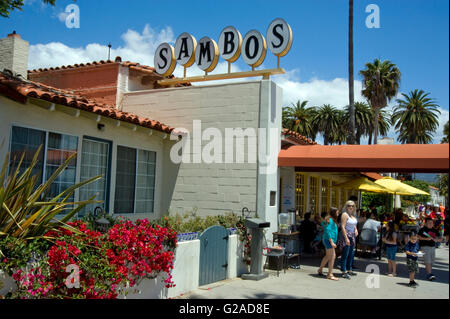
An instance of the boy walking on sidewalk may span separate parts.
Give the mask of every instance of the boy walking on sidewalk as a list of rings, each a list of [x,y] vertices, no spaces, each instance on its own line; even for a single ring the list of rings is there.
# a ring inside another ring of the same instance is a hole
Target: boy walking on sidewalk
[[[405,247],[405,251],[407,255],[407,266],[409,274],[410,281],[408,285],[410,287],[414,287],[418,285],[414,280],[416,272],[417,273],[419,273],[418,258],[417,254],[419,251],[418,236],[413,232],[410,236],[409,241],[406,245]]]
[[[435,261],[435,248],[436,242],[441,242],[442,238],[439,232],[434,228],[433,219],[428,216],[425,220],[425,227],[421,228],[418,234],[420,248],[424,253],[424,259],[427,275],[427,280],[431,281],[435,279],[435,277],[432,273],[432,267]]]

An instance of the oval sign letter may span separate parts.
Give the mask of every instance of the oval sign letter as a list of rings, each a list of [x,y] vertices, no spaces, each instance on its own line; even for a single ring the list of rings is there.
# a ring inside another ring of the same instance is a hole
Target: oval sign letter
[[[239,31],[235,27],[229,26],[222,30],[219,39],[219,44],[218,42],[219,48],[220,56],[227,61],[231,63],[236,61],[239,57],[241,53],[242,37]]]
[[[289,51],[291,47],[293,39],[292,30],[288,23],[284,19],[278,18],[271,22],[268,28],[267,35],[267,44],[269,49],[274,55],[282,57],[286,55]]]
[[[156,50],[154,57],[154,66],[157,73],[163,76],[167,76],[172,74],[176,66],[176,62],[174,48],[170,44],[166,43],[161,43]]]
[[[216,66],[218,62],[219,56],[219,50],[217,45],[215,41],[208,37],[202,37],[199,41],[195,54],[195,59],[196,63],[200,69],[206,72],[211,72]]]
[[[182,33],[177,39],[175,43],[175,55],[177,62],[181,65],[185,67],[190,67],[195,61],[195,52],[197,44],[196,40],[193,36],[188,33]]]
[[[261,65],[265,58],[267,50],[265,38],[259,31],[255,30],[250,30],[245,36],[243,40],[242,47],[242,56],[244,61],[249,65],[253,67],[257,67],[257,66]]]

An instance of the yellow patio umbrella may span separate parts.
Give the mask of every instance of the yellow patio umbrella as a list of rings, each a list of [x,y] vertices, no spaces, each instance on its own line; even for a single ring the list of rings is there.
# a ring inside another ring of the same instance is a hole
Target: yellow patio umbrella
[[[385,188],[390,190],[396,195],[430,195],[430,194],[426,192],[406,184],[401,182],[401,181],[394,179],[390,177],[384,177],[374,182],[377,184],[384,187]]]
[[[382,186],[375,183],[364,177],[360,177],[337,185],[334,186],[337,187],[348,189],[352,189],[366,192],[383,193],[389,193],[393,194],[394,192]]]

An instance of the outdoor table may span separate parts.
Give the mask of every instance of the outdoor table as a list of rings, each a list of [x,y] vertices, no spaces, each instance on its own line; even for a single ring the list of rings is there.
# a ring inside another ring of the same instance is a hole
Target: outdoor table
[[[280,246],[286,247],[289,242],[293,240],[295,240],[300,241],[299,232],[285,233],[274,232],[273,235],[273,243],[277,242]],[[297,257],[298,262],[298,266],[300,266],[300,254],[298,253],[292,253],[288,254],[285,249],[284,267],[286,267],[287,269],[289,259]]]

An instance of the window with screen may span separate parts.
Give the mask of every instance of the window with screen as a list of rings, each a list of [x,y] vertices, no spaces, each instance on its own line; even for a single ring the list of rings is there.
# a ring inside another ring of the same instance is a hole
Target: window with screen
[[[62,164],[72,155],[77,152],[78,137],[54,133],[48,133],[48,139],[46,157],[46,179],[49,179],[56,170]],[[75,184],[76,176],[76,156],[51,185],[50,192],[47,199],[53,198],[64,191],[71,186]],[[74,196],[73,194],[69,201],[74,201]]]
[[[156,168],[156,152],[118,146],[117,153],[117,167],[116,178],[115,201],[115,206],[114,210],[116,214],[145,213],[153,213],[154,209],[155,176]]]
[[[21,173],[29,167],[38,149],[42,144],[42,149],[37,162],[31,174],[38,176],[37,185],[49,179],[59,166],[64,163],[67,159],[77,151],[78,143],[78,138],[74,136],[21,127],[13,125],[11,137],[11,153],[9,169],[9,174],[13,173],[16,169],[23,152],[25,152],[25,156],[21,165]],[[59,175],[56,180],[52,183],[45,199],[48,200],[58,195],[71,186],[75,184],[76,180],[76,158],[74,158],[65,169]],[[74,201],[73,196],[68,201]]]
[[[23,173],[31,164],[33,158],[40,145],[44,146],[39,155],[38,160],[32,171],[32,176],[37,175],[38,177],[37,184],[41,184],[43,179],[45,150],[46,132],[38,130],[15,126],[12,127],[9,169],[9,175],[16,171],[21,158],[25,151],[25,154],[20,167],[20,173]]]
[[[108,211],[108,206],[109,168],[110,146],[110,142],[83,137],[81,164],[80,181],[84,181],[93,177],[100,175],[103,177],[80,188],[80,201],[87,200],[94,195],[96,195],[95,200],[104,201],[101,203],[95,203],[86,205],[80,212],[81,217],[89,212],[93,214],[96,207],[100,207],[104,210]]]

